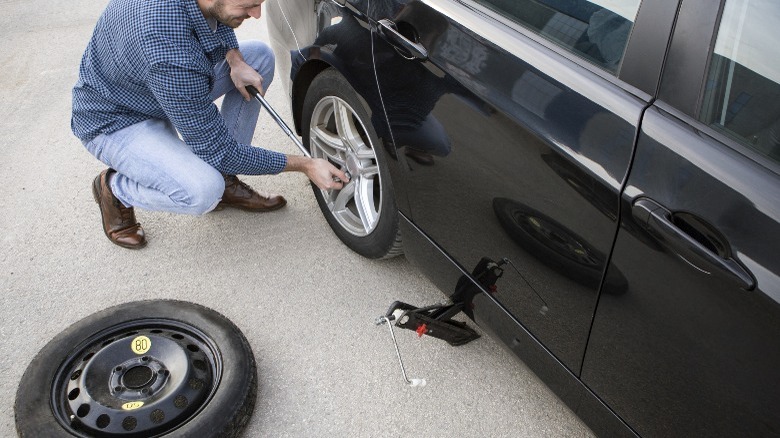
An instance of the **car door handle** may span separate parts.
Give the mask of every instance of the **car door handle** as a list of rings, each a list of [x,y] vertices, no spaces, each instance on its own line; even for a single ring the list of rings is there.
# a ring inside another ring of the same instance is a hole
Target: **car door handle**
[[[640,198],[633,203],[632,211],[633,217],[664,244],[691,265],[704,272],[718,276],[727,280],[734,281],[743,289],[750,290],[755,287],[755,281],[748,271],[730,256],[724,257],[714,251],[674,223],[672,212],[649,198]],[[727,243],[723,242],[722,246],[727,247]]]
[[[384,39],[398,50],[401,55],[407,59],[414,60],[412,59],[425,60],[428,58],[428,53],[423,45],[408,38],[399,32],[395,23],[388,19],[383,19],[378,21],[378,32]]]

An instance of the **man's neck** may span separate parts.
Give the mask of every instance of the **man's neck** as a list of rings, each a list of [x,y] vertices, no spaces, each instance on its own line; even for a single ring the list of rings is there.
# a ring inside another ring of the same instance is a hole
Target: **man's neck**
[[[213,6],[214,0],[196,0],[199,8],[203,14],[207,21],[208,20],[213,19],[213,18],[209,12],[210,8]]]

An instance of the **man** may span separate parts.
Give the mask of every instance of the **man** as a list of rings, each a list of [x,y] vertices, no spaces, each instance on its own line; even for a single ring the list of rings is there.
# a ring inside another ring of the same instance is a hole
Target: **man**
[[[250,146],[260,107],[245,89],[250,85],[263,92],[273,79],[274,59],[272,51],[260,41],[237,43],[234,29],[249,17],[260,18],[262,0],[111,0],[98,21],[81,63],[79,79],[73,91],[72,130],[90,152],[109,167],[95,178],[91,188],[101,213],[104,232],[113,243],[126,248],[142,248],[146,243],[144,231],[136,221],[133,208],[199,215],[217,208],[232,207],[253,211],[270,211],[283,207],[287,201],[279,195],[262,196],[236,178],[236,174],[275,174],[285,171],[301,171],[322,189],[340,189],[348,176],[325,160],[287,155]],[[213,101],[223,94],[225,98],[219,111]]]

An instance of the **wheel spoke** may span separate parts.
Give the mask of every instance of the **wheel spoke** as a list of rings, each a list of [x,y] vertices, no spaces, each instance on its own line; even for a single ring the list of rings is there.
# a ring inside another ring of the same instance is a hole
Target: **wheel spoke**
[[[316,125],[311,127],[311,134],[313,138],[317,140],[318,144],[320,147],[324,146],[341,151],[345,151],[346,147],[342,141],[337,135],[330,132],[325,129],[323,129],[321,125]]]
[[[361,177],[357,179],[354,197],[359,216],[365,230],[368,231],[373,229],[378,219],[378,216],[375,207],[373,192],[374,180],[371,178],[365,178]]]
[[[344,214],[348,209],[348,204],[353,198],[355,194],[356,188],[356,179],[353,179],[348,183],[340,190],[332,204],[331,211],[335,214]]]
[[[316,157],[327,158],[341,165],[345,163],[346,148],[341,139],[319,126],[313,126],[311,129],[311,135],[312,155]],[[320,156],[320,152],[323,156]]]
[[[376,156],[374,151],[363,143],[361,142],[360,146],[356,149],[353,149],[356,156],[360,161],[366,160],[370,160],[372,161],[376,159]]]
[[[376,165],[372,165],[364,167],[360,170],[360,175],[365,178],[372,178],[377,175],[378,175],[378,166]]]
[[[348,147],[357,153],[361,148],[365,148],[362,138],[359,135],[357,128],[355,127],[351,109],[341,101],[334,99],[333,103],[334,113],[338,135],[346,147]]]

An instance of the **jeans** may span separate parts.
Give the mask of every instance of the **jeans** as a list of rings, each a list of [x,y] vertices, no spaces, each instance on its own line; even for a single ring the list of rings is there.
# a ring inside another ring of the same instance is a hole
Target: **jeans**
[[[113,133],[100,135],[84,145],[90,153],[117,172],[109,180],[110,190],[124,205],[150,210],[195,215],[205,214],[215,208],[221,199],[225,188],[222,174],[195,155],[189,147],[182,141],[173,125],[167,120],[149,119]],[[240,143],[251,144],[261,106],[256,100],[245,101],[231,80],[229,66],[226,61],[221,61],[214,69],[214,85],[211,95],[212,101],[224,95],[220,112],[232,136]],[[269,46],[259,41],[248,41],[239,43],[239,48],[246,62],[263,76],[263,86],[266,90],[274,78],[274,55]]]

